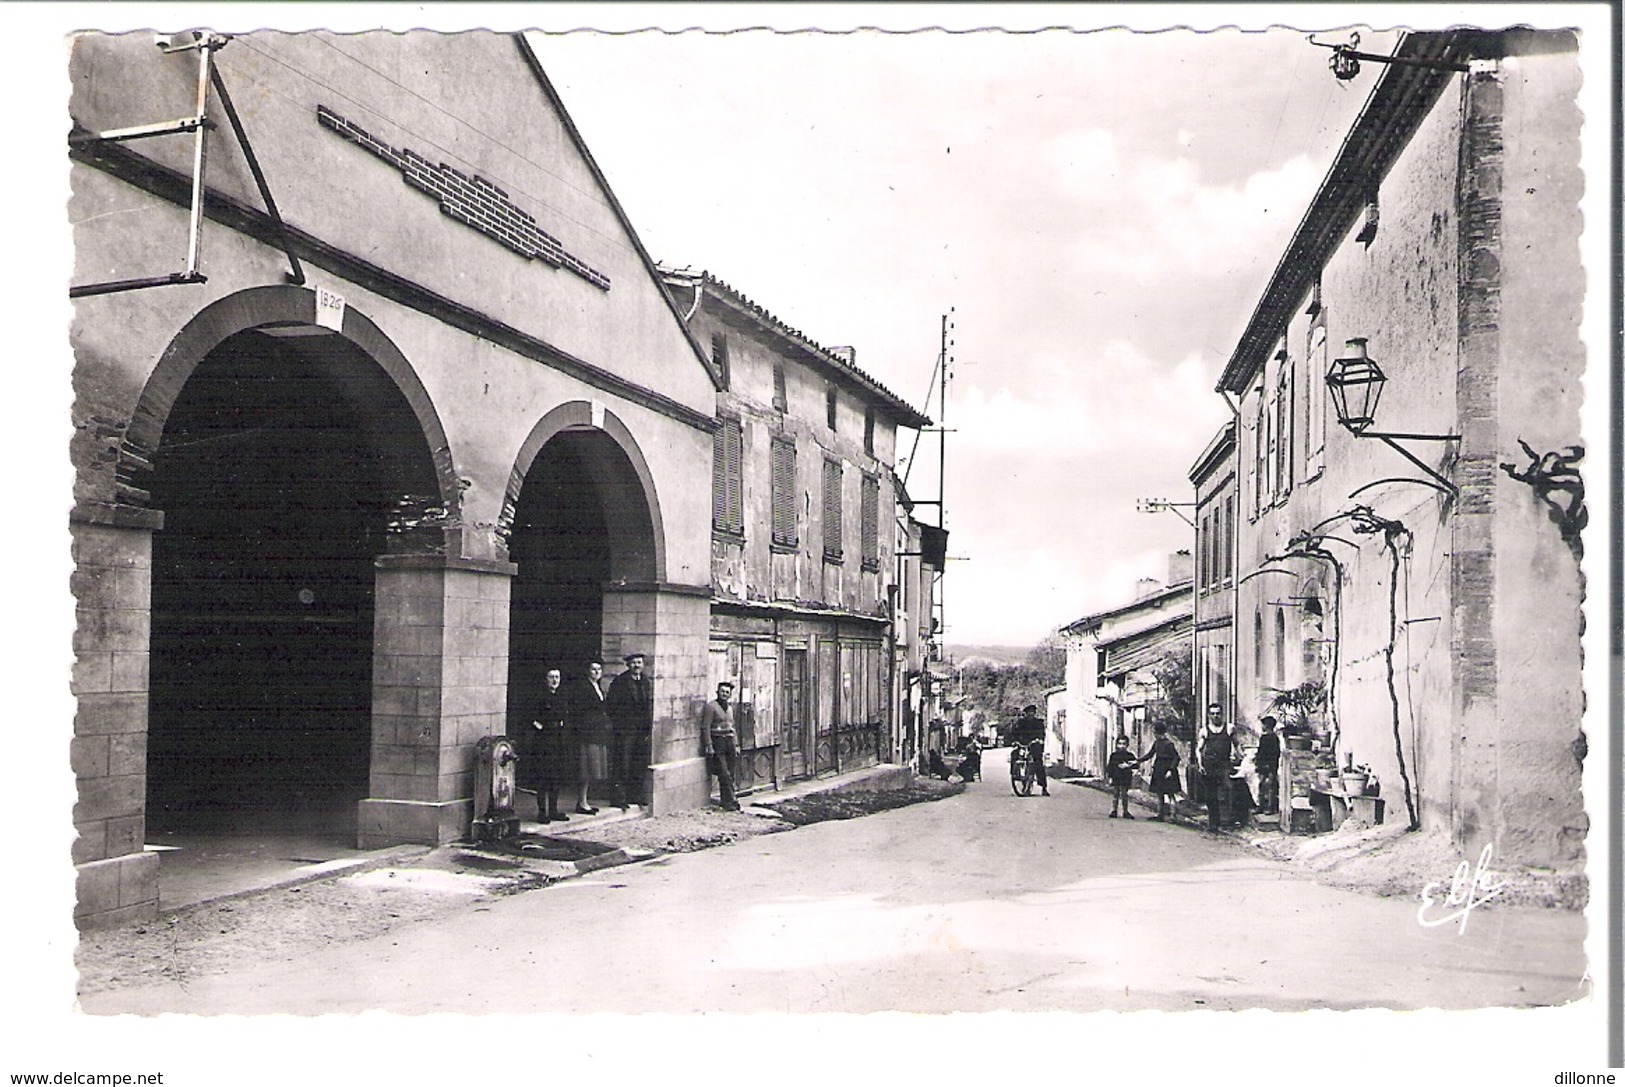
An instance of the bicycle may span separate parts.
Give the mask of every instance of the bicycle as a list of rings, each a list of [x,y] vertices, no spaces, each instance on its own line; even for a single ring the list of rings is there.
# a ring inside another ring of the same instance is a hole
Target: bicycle
[[[1030,796],[1037,776],[1037,767],[1030,745],[1025,743],[1018,743],[1012,748],[1009,762],[1013,792],[1019,796]]]

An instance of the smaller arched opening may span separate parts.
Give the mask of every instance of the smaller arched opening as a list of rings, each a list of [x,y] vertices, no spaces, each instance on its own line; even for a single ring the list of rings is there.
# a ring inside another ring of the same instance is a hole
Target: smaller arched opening
[[[546,668],[558,667],[567,685],[579,683],[588,661],[600,656],[609,634],[653,633],[655,617],[627,614],[621,589],[646,589],[658,583],[664,570],[659,515],[646,463],[626,428],[611,413],[575,402],[551,411],[535,428],[515,467],[507,507],[509,519],[501,526],[516,573],[510,591],[507,718],[509,735],[524,738],[531,708],[541,694]]]

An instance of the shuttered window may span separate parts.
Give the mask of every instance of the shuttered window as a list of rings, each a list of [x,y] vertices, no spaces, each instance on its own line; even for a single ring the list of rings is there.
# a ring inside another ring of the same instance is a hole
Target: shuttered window
[[[1224,503],[1224,509],[1222,521],[1222,576],[1227,581],[1234,577],[1234,540],[1235,532],[1234,509],[1234,495],[1226,495]]]
[[[873,408],[869,407],[865,410],[864,433],[864,450],[867,455],[874,456],[875,417]]]
[[[722,388],[726,390],[731,388],[731,379],[727,340],[724,334],[714,333],[712,337],[712,360],[718,371]]]
[[[738,419],[720,419],[714,438],[713,507],[713,527],[716,532],[737,537],[743,537],[742,425]]]
[[[1294,482],[1294,460],[1296,412],[1295,396],[1296,388],[1295,377],[1296,363],[1291,357],[1282,356],[1277,381],[1276,404],[1276,442],[1275,495],[1279,499],[1289,495]]]
[[[829,429],[833,430],[837,429],[837,415],[838,393],[834,384],[829,384],[826,391],[826,407],[827,425]]]
[[[1198,565],[1197,582],[1199,589],[1206,590],[1211,582],[1211,565],[1210,558],[1213,542],[1213,527],[1211,515],[1203,514],[1200,519],[1199,530],[1200,543],[1198,549],[1197,561]]]
[[[1267,509],[1274,504],[1279,492],[1279,462],[1278,445],[1281,438],[1279,426],[1279,385],[1279,370],[1273,376],[1266,372],[1264,380],[1266,390],[1263,400],[1265,442],[1262,451],[1264,462],[1261,468],[1261,507]]]
[[[773,406],[776,410],[782,412],[787,410],[787,393],[785,368],[783,362],[775,362],[773,372],[774,383]]]
[[[1267,506],[1264,496],[1267,486],[1265,471],[1267,440],[1267,407],[1262,384],[1254,389],[1254,409],[1252,431],[1252,454],[1248,459],[1248,465],[1251,517],[1255,520]]]
[[[1306,450],[1305,479],[1312,478],[1323,469],[1325,449],[1325,421],[1327,388],[1325,380],[1328,368],[1326,329],[1324,323],[1318,323],[1310,330],[1307,357],[1306,389],[1307,395],[1306,418]]]
[[[863,569],[872,571],[879,569],[879,519],[880,491],[879,480],[873,476],[865,475],[863,479],[861,503],[861,560]]]
[[[842,464],[838,461],[825,459],[823,470],[823,555],[826,560],[837,562],[842,561]]]
[[[795,498],[796,450],[793,442],[785,439],[774,439],[771,446],[772,468],[772,541],[774,545],[793,548],[798,544]]]

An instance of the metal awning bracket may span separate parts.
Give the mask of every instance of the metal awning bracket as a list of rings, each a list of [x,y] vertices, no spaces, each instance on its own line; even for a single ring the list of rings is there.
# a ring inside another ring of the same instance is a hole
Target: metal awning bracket
[[[206,279],[200,269],[202,225],[207,154],[206,133],[217,126],[207,115],[207,93],[213,85],[243,153],[291,266],[288,281],[303,285],[305,278],[265,178],[214,61],[214,53],[229,42],[232,36],[208,32],[192,32],[189,37],[162,35],[157,38],[158,49],[167,55],[195,50],[199,55],[194,116],[94,133],[80,132],[69,135],[70,148],[185,133],[194,133],[186,266],[183,271],[166,275],[121,280],[69,287],[70,299],[166,285],[203,283]]]

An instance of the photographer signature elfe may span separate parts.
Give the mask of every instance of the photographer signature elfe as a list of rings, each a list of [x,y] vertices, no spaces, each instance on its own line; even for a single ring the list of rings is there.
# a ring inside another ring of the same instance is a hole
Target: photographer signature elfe
[[[1421,893],[1422,903],[1417,912],[1417,921],[1425,927],[1434,927],[1455,921],[1459,922],[1458,934],[1464,934],[1468,916],[1473,909],[1494,899],[1507,889],[1509,881],[1497,878],[1489,867],[1493,846],[1487,843],[1482,850],[1476,868],[1470,868],[1467,861],[1461,861],[1449,883],[1449,889],[1442,900],[1435,897],[1435,891],[1443,885],[1439,880],[1425,885]],[[1437,914],[1431,913],[1436,906],[1445,908],[1448,912]]]

